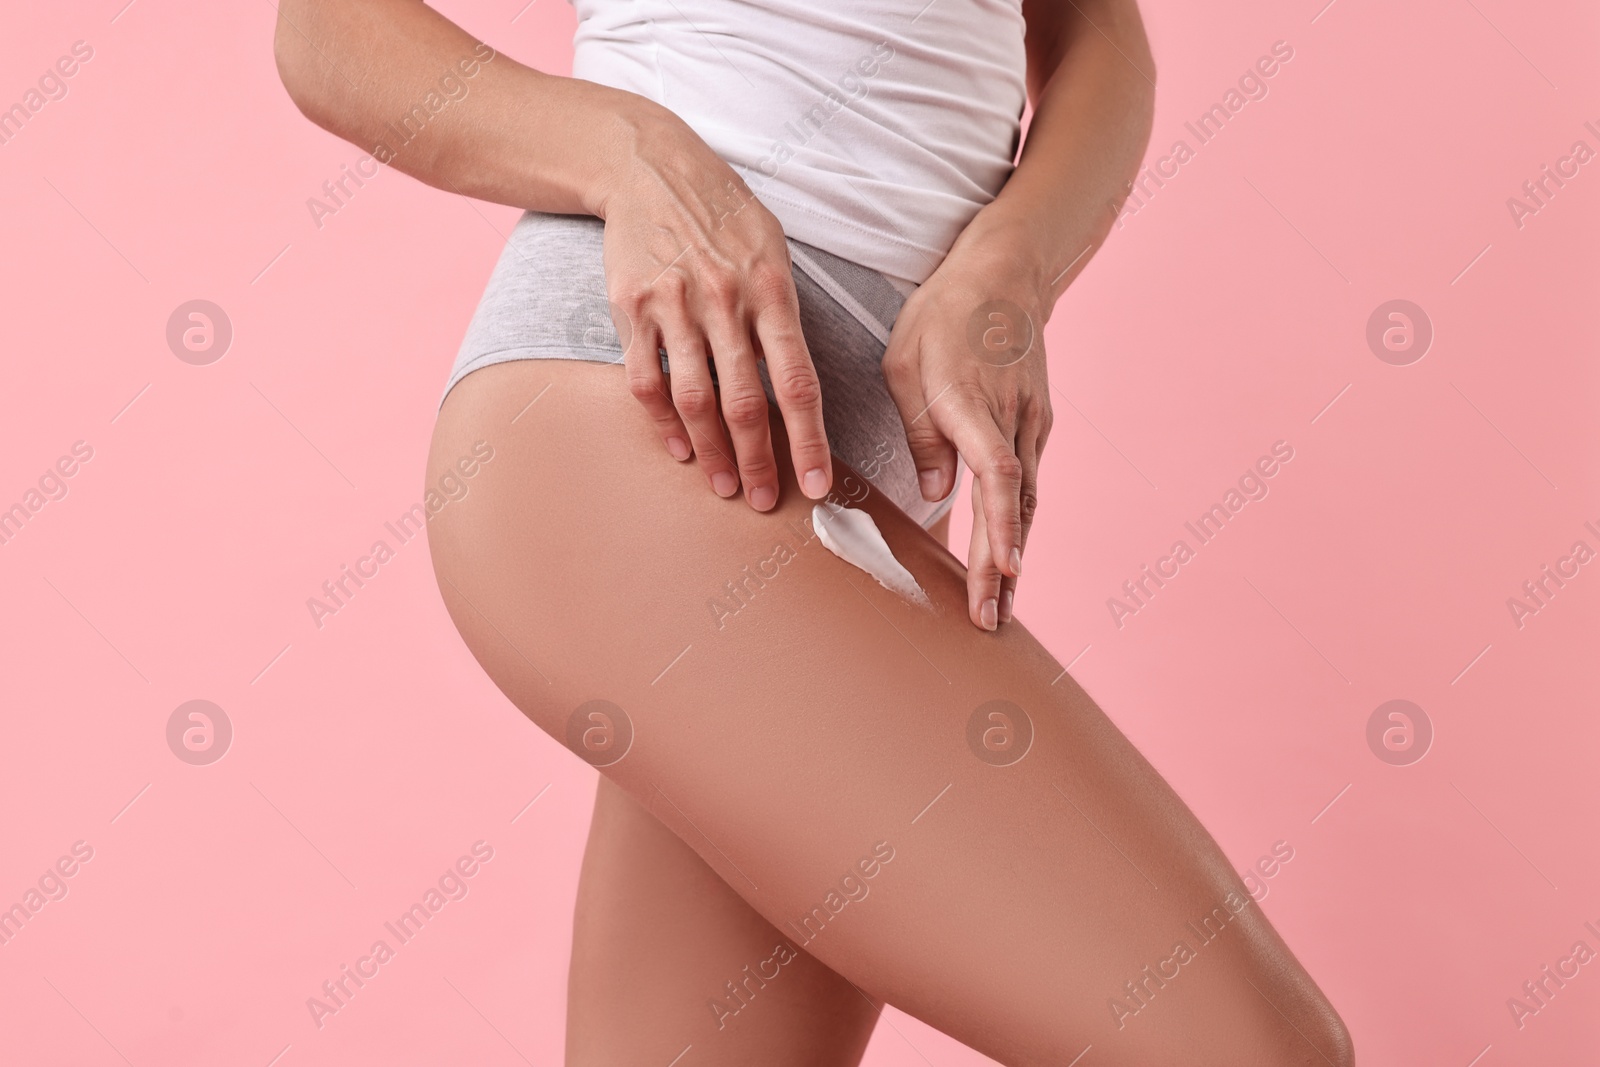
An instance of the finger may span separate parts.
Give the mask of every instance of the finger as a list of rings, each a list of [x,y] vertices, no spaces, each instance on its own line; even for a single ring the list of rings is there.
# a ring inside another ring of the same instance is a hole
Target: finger
[[[881,367],[887,388],[900,414],[923,498],[928,501],[940,501],[951,492],[956,477],[956,449],[937,426],[932,410],[938,404],[948,402],[949,385],[942,386],[931,398],[926,396],[920,374],[916,340],[903,340],[892,334]]]
[[[699,332],[689,326],[686,319],[676,318],[664,322],[662,330],[668,355],[671,393],[676,408],[690,434],[695,453],[714,491],[725,499],[737,492],[739,484],[731,449],[719,418],[715,388],[710,376],[704,341]]]
[[[1041,417],[1032,409],[1024,411],[1016,442],[1016,451],[1022,467],[1022,476],[1019,497],[1019,513],[1021,521],[1019,548],[1025,549],[1037,507],[1038,476],[1042,446]],[[999,622],[1008,623],[1013,616],[1015,591],[1018,579],[1014,576],[1005,576],[1002,582],[999,597]]]
[[[826,496],[832,484],[831,454],[825,429],[820,385],[799,322],[798,303],[791,276],[756,281],[754,326],[789,442],[792,462],[802,491],[813,500]]]
[[[687,461],[691,456],[690,437],[668,391],[659,358],[659,334],[654,328],[634,331],[624,358],[629,391],[641,404],[656,426],[670,454],[679,461]]]
[[[969,617],[974,624],[985,630],[994,631],[999,623],[998,607],[1003,575],[994,564],[987,532],[982,485],[975,481],[972,487],[973,522],[968,559],[968,585]]]
[[[729,313],[710,315],[705,324],[718,377],[722,415],[730,435],[747,502],[757,511],[768,511],[777,503],[778,481],[768,418],[768,403],[757,367],[754,350],[746,327]]]
[[[938,414],[940,428],[951,440],[974,473],[975,486],[981,485],[986,530],[992,558],[1003,574],[1014,577],[1019,574],[1021,562],[1021,530],[1020,501],[1022,465],[1010,437],[1003,434],[989,406],[982,400],[969,396],[932,409]]]

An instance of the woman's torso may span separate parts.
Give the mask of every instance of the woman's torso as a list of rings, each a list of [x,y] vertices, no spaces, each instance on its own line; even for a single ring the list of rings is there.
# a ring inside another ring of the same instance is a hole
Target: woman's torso
[[[674,111],[742,175],[790,236],[905,282],[923,282],[975,213],[995,196],[1011,171],[1025,99],[1024,23],[1017,0],[571,0],[578,17],[573,76],[643,95]]]

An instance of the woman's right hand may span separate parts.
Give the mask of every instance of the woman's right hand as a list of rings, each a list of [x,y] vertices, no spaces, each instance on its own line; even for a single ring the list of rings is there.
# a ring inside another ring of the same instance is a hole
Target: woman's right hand
[[[784,422],[800,487],[809,498],[821,499],[831,487],[832,473],[817,379],[799,324],[798,304],[782,228],[732,169],[678,116],[642,96],[588,81],[544,74],[499,55],[483,60],[483,45],[426,5],[398,0],[281,0],[274,48],[279,71],[297,106],[320,125],[371,152],[394,139],[394,115],[441,89],[440,71],[471,89],[470,104],[455,104],[428,121],[425,137],[380,157],[385,163],[440,188],[533,211],[597,216],[605,220],[604,252],[606,282],[633,392],[646,407],[670,453],[685,461],[696,453],[714,490],[728,498],[743,484],[747,501],[762,512],[776,505],[779,483],[758,361],[764,359]],[[382,71],[376,82],[358,87],[346,71]],[[670,382],[662,375],[657,348],[668,351]]]
[[[754,196],[743,180],[676,116],[646,101],[622,119],[630,134],[618,152],[616,173],[596,208],[605,220],[604,267],[612,315],[624,352],[630,390],[653,419],[669,453],[682,462],[696,455],[715,493],[730,498],[743,485],[746,501],[758,511],[768,511],[778,502],[779,480],[768,420],[768,403],[756,365],[764,359],[787,434],[797,479],[806,496],[820,500],[831,488],[832,470],[816,373],[802,334],[788,251],[780,223]],[[657,347],[666,349],[670,374],[662,374]]]

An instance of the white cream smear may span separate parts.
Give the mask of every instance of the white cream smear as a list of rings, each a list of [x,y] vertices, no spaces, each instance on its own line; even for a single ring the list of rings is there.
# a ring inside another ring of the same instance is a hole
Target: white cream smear
[[[823,545],[836,556],[869,574],[883,587],[917,604],[926,606],[930,603],[926,594],[909,571],[896,559],[871,516],[865,511],[819,503],[813,507],[813,526]]]

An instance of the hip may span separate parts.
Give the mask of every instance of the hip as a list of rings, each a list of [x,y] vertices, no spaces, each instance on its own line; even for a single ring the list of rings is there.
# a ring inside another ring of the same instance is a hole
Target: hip
[[[928,527],[948,511],[955,492],[938,502],[923,501],[899,413],[881,376],[881,360],[904,297],[885,275],[790,238],[789,249],[804,336],[821,386],[825,425],[832,451],[917,522]],[[499,259],[461,345],[441,397],[472,371],[511,360],[564,359],[623,365],[623,347],[611,318],[603,265],[604,223],[595,217],[528,212],[518,222]],[[771,385],[762,366],[762,381],[771,399]]]

